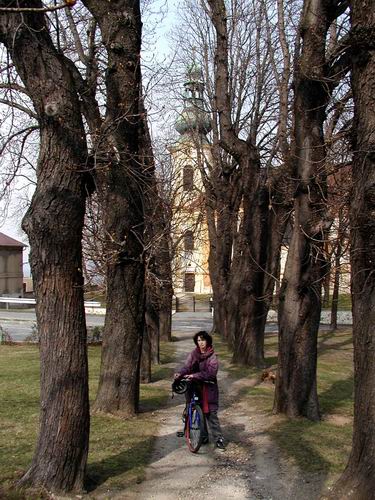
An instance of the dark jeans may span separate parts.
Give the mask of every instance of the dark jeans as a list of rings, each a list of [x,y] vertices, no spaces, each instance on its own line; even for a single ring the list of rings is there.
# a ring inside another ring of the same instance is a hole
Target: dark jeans
[[[211,433],[215,442],[220,438],[222,438],[222,432],[220,424],[217,413],[217,411],[211,411],[210,413],[206,414],[205,415],[208,426]],[[207,431],[207,435],[208,437],[208,433]]]

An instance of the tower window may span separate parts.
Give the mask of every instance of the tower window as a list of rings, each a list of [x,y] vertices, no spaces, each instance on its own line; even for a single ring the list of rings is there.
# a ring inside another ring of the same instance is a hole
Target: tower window
[[[194,171],[192,165],[185,165],[183,168],[183,190],[186,191],[191,191],[193,190],[194,180]]]
[[[186,292],[194,292],[195,286],[195,277],[194,273],[185,273],[184,278],[184,287]]]
[[[186,251],[190,251],[194,250],[194,236],[192,231],[189,230],[184,233],[184,250]]]

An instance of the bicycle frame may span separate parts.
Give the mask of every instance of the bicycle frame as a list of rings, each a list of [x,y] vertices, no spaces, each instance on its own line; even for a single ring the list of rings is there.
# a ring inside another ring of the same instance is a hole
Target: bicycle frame
[[[200,403],[200,399],[192,383],[191,397],[190,401],[186,403],[185,411],[186,409],[185,427],[184,434],[189,450],[194,453],[197,453],[202,443],[206,427],[205,418]]]

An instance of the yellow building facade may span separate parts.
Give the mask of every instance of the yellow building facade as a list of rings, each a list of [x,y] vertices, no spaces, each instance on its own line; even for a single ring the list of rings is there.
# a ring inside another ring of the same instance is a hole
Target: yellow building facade
[[[180,135],[179,139],[170,147],[174,173],[173,177],[174,197],[172,225],[172,236],[174,252],[173,266],[174,288],[175,294],[184,293],[208,294],[212,292],[208,269],[209,242],[204,203],[204,188],[202,180],[206,164],[210,157],[210,146],[205,135],[210,131],[210,120],[204,104],[203,93],[203,85],[200,69],[193,64],[188,70],[184,98],[184,106],[175,126]]]

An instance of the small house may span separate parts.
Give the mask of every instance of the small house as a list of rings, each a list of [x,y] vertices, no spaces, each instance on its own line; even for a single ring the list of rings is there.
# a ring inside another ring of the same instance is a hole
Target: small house
[[[21,297],[23,296],[23,250],[26,245],[0,232],[0,296]]]

